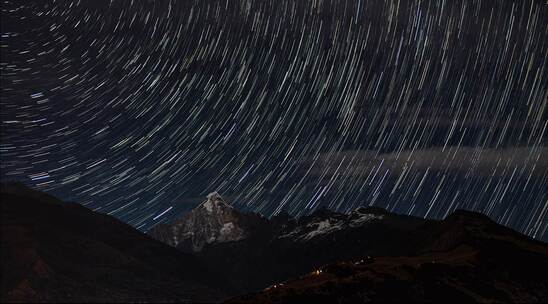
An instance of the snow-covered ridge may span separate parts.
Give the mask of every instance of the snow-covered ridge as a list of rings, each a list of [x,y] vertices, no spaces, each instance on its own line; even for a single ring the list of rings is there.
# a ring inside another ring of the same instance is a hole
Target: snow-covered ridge
[[[385,211],[372,208],[360,208],[348,214],[342,214],[325,210],[316,211],[312,216],[297,220],[287,217],[269,219],[263,218],[256,214],[241,213],[226,202],[218,192],[210,192],[202,203],[181,218],[162,230],[155,232],[157,238],[175,247],[194,252],[201,251],[205,245],[243,240],[257,233],[263,233],[271,231],[261,237],[289,240],[293,242],[305,242],[343,230],[352,230],[382,219],[386,216]]]
[[[326,219],[317,219],[303,226],[299,226],[289,232],[278,237],[281,238],[292,238],[301,241],[308,241],[320,235],[326,235],[341,230],[349,228],[356,228],[365,225],[374,221],[383,219],[384,215],[369,213],[362,213],[354,211],[347,217],[330,217]]]

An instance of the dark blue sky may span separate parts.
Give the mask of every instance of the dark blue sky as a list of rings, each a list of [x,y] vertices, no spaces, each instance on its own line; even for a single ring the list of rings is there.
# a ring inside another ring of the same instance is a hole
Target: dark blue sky
[[[18,180],[117,217],[141,229],[171,219],[201,200],[209,192],[218,191],[242,208],[270,215],[284,209],[295,215],[307,214],[322,205],[345,213],[361,205],[376,205],[401,213],[440,218],[459,207],[479,211],[528,235],[546,240],[548,224],[547,88],[548,8],[544,1],[339,1],[335,0],[179,1],[5,1],[2,6],[1,67],[1,180]]]

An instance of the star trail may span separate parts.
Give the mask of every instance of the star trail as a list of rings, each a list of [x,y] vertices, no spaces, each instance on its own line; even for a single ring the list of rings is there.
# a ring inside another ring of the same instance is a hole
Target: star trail
[[[545,1],[349,0],[269,0],[21,1],[3,0],[1,11],[1,180],[17,180],[119,218],[143,231],[177,216],[193,202],[199,202],[209,192],[218,191],[241,208],[269,216],[285,210],[298,217],[324,206],[343,213],[367,204],[421,217],[442,218],[458,208],[484,212],[496,221],[539,239],[548,240],[548,112],[548,6]]]

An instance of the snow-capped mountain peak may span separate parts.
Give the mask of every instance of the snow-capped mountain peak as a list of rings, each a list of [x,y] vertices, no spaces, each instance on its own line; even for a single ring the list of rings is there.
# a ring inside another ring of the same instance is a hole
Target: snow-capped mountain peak
[[[207,200],[208,201],[219,202],[224,202],[224,200],[220,194],[216,191],[210,193],[206,196]]]
[[[248,233],[242,225],[242,215],[228,204],[224,200],[218,192],[211,192],[206,197],[205,201],[178,220],[169,225],[159,227],[151,234],[156,238],[176,247],[180,248],[186,251],[200,251],[206,244],[227,242],[240,240],[246,237]]]
[[[384,214],[376,214],[367,209],[359,209],[347,215],[340,214],[326,210],[319,210],[311,216],[303,223],[279,236],[280,239],[285,239],[289,238],[297,241],[304,242],[309,241],[316,238],[316,237],[329,235],[335,232],[343,230],[349,230],[358,228],[382,219],[384,218]]]
[[[232,207],[225,202],[221,195],[217,192],[211,192],[206,196],[207,200],[201,204],[201,207],[204,208],[210,213],[214,212],[214,210],[219,209],[232,209]]]

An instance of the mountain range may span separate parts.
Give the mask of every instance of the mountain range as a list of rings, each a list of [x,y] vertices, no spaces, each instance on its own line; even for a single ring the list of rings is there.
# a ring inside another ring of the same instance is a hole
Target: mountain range
[[[482,214],[460,210],[441,221],[430,220],[391,213],[379,208],[359,208],[346,215],[322,209],[296,219],[283,212],[269,219],[258,214],[240,212],[215,192],[209,194],[204,202],[172,222],[155,226],[145,234],[109,216],[93,212],[75,203],[66,203],[46,194],[26,188],[20,184],[2,185],[1,199],[2,213],[2,302],[90,302],[180,302],[281,303],[312,302],[328,303],[383,302],[546,302],[548,298],[548,284],[545,278],[548,267],[548,245],[530,238],[498,224]]]

